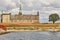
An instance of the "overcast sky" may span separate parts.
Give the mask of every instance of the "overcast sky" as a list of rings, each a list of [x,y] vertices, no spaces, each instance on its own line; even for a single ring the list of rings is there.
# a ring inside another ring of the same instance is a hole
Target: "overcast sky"
[[[33,13],[34,14],[36,12],[33,12],[39,10],[40,12],[40,21],[43,22],[48,22],[48,16],[52,13],[58,13],[60,16],[60,0],[21,0],[21,3],[20,0],[0,0],[0,10],[3,10],[5,12],[18,13],[20,3],[22,5],[23,13]]]

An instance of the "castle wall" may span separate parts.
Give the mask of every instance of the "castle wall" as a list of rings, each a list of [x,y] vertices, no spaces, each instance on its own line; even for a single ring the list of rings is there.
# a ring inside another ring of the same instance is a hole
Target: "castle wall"
[[[20,14],[16,15],[13,15],[13,16],[10,14],[2,14],[1,18],[2,16],[2,22],[4,23],[15,22],[28,23],[39,23],[39,15],[18,15]]]

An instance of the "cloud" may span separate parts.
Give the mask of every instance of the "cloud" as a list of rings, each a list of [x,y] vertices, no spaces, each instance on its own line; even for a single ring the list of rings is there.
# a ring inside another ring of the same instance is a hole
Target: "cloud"
[[[13,1],[12,3],[12,0],[0,0],[0,10],[7,11],[12,9],[16,7],[16,5]]]
[[[15,8],[18,8],[20,3],[22,4],[22,9],[25,10],[31,10],[29,11],[34,10],[39,10],[43,11],[46,10],[44,11],[48,10],[46,11],[54,10],[58,10],[60,7],[60,0],[21,0],[21,3],[20,0],[0,0],[0,9],[7,10],[5,11],[9,10],[9,11]]]
[[[26,13],[29,13],[28,11],[31,11],[30,13],[34,10],[35,11],[35,10],[40,10],[40,18],[43,18],[39,20],[43,20],[43,21],[46,20],[49,21],[47,20],[49,15],[53,13],[56,13],[60,15],[60,0],[22,0],[20,1],[20,0],[0,0],[0,10],[6,11],[5,12],[12,12],[12,13],[18,13],[19,10],[20,4],[22,5],[22,9],[23,9],[23,11],[26,11]],[[46,16],[46,17],[45,17]],[[46,18],[46,19],[45,19]]]
[[[14,8],[16,9],[12,9],[11,11],[8,11],[13,14],[18,14],[19,10],[18,12],[19,8]]]

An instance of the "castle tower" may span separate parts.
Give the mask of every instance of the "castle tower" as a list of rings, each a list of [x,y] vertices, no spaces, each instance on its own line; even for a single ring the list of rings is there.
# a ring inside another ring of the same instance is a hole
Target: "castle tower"
[[[7,14],[9,13],[4,13],[6,14],[2,14],[1,17],[1,22],[3,23],[7,23],[11,22],[11,13]]]
[[[20,2],[19,14],[20,15],[22,15],[22,11],[21,4]],[[20,1],[21,3],[21,0]]]
[[[39,11],[37,11],[37,16],[38,22],[39,24]]]
[[[39,16],[39,11],[37,11],[37,15]]]

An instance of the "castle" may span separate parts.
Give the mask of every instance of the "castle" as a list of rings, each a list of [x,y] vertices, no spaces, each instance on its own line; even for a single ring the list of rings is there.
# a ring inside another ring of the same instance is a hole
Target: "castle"
[[[15,15],[11,15],[11,13],[5,13],[1,14],[1,22],[4,23],[14,22],[18,22],[29,23],[38,23],[39,21],[39,11],[35,13],[37,13],[37,15],[26,15],[22,14],[22,9],[20,4],[19,14]]]

